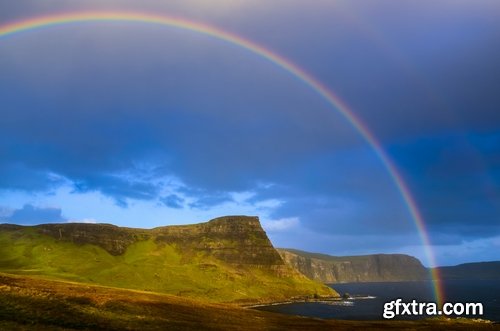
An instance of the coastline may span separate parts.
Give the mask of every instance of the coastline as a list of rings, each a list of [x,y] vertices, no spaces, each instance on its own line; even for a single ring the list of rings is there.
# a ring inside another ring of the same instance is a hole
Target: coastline
[[[287,300],[281,301],[276,301],[262,302],[250,304],[243,304],[239,307],[246,308],[255,308],[269,306],[283,305],[287,304],[300,303],[318,303],[341,302],[347,300],[339,296],[331,297],[322,297],[318,298],[304,297],[292,298]]]

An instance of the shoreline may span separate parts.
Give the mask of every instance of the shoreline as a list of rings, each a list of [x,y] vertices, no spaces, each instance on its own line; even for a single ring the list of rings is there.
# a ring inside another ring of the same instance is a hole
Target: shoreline
[[[255,308],[269,306],[283,305],[297,303],[323,303],[327,304],[333,302],[352,302],[356,300],[375,299],[375,296],[367,295],[354,295],[347,297],[339,296],[317,297],[318,298],[310,297],[294,297],[289,299],[278,301],[274,301],[251,303],[241,304],[240,307],[247,308]]]
[[[331,297],[309,298],[311,297],[303,298],[292,298],[282,301],[275,301],[265,302],[250,304],[243,304],[239,306],[245,308],[255,308],[269,306],[283,305],[287,304],[300,303],[318,303],[339,302],[345,301],[347,300],[339,296],[337,297]],[[348,298],[351,299],[353,298]]]

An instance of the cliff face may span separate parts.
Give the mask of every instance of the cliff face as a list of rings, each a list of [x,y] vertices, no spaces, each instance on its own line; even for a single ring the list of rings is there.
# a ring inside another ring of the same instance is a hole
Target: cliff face
[[[86,224],[82,223],[50,224],[39,225],[34,227],[39,233],[47,235],[61,241],[66,241],[81,245],[86,244],[98,245],[112,255],[118,256],[124,254],[127,248],[136,242],[151,239],[160,245],[175,245],[184,250],[209,254],[227,263],[259,265],[285,265],[279,254],[272,245],[260,223],[258,217],[238,216],[228,216],[214,219],[209,222],[191,225],[158,227],[150,230],[142,229],[125,228],[107,224]]]
[[[131,244],[141,240],[146,240],[150,238],[152,233],[147,230],[123,228],[109,224],[64,223],[59,224],[46,224],[38,225],[33,227],[38,233],[50,236],[59,241],[69,242],[81,245],[86,244],[96,245],[102,248],[112,255],[122,255]]]
[[[233,264],[261,265],[274,266],[285,266],[284,262],[268,238],[259,221],[258,217],[234,216],[230,217],[222,217],[214,219],[206,223],[186,226],[175,226],[163,227],[154,229],[155,239],[158,243],[173,243],[183,247],[189,246],[198,252],[207,253],[225,262]]]
[[[139,229],[119,227],[108,224],[82,224],[78,223],[46,224],[34,226],[0,225],[0,272],[27,273],[111,286],[153,291],[218,301],[245,301],[249,302],[281,300],[296,296],[337,295],[334,291],[320,283],[312,281],[285,263],[268,238],[257,217],[229,216],[215,219],[205,223],[189,225],[160,227],[152,229]]]
[[[397,254],[381,254],[361,256],[343,257],[337,257],[321,254],[315,254],[294,250],[278,249],[279,252],[285,262],[296,269],[309,278],[326,283],[363,282],[394,281],[404,281],[423,280],[428,278],[428,274],[427,270],[418,259],[407,255]]]

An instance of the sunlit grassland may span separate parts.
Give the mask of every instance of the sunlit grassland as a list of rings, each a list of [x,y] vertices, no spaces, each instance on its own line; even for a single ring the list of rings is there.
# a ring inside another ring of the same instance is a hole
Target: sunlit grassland
[[[278,277],[268,269],[251,266],[232,265],[216,259],[205,253],[180,248],[173,244],[158,244],[151,239],[136,242],[129,246],[124,254],[115,256],[98,246],[88,244],[78,245],[68,241],[61,241],[49,236],[40,234],[30,227],[20,231],[0,233],[0,270],[11,273],[29,275],[40,275],[48,278],[69,280],[78,282],[172,294],[216,302],[243,302],[280,300],[300,295],[332,295],[323,285],[304,278],[288,275]]]
[[[220,304],[204,302],[172,295],[114,288],[63,281],[48,280],[34,276],[11,275],[0,273],[0,330],[48,330],[52,331],[65,330],[367,330],[383,330],[387,329],[400,330],[495,330],[495,325],[464,320],[458,320],[391,321],[346,321],[324,320],[285,315],[243,308],[233,304]]]

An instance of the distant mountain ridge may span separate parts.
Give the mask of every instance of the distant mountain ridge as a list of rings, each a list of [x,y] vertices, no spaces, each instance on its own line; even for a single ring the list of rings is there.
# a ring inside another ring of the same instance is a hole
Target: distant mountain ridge
[[[437,267],[438,273],[442,279],[454,279],[477,280],[486,280],[493,279],[500,280],[500,261],[492,261],[490,262],[483,262],[467,263],[454,266]]]
[[[27,226],[0,224],[0,271],[20,274],[39,275],[54,278],[118,287],[168,293],[213,301],[236,302],[256,302],[281,300],[296,296],[337,295],[334,291],[324,285],[309,279],[286,264],[270,242],[257,217],[241,216],[228,216],[214,219],[208,222],[190,225],[169,226],[150,229],[139,229],[120,227],[109,224],[62,223]]]
[[[380,254],[353,256],[333,256],[325,254],[313,253],[292,249],[277,249],[285,262],[309,278],[325,283],[370,282],[413,281],[429,280],[431,276],[430,269],[423,266],[417,258],[402,254]],[[490,262],[482,262],[461,264],[456,266],[436,267],[441,280],[460,279],[473,280],[500,279],[500,260]]]
[[[428,271],[417,258],[408,255],[398,254],[380,254],[360,256],[347,256],[341,257],[322,254],[311,253],[293,249],[278,249],[278,251],[286,263],[296,269],[309,278],[326,283],[367,282],[408,281],[415,281],[428,279]]]

